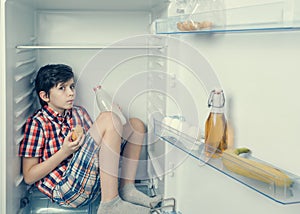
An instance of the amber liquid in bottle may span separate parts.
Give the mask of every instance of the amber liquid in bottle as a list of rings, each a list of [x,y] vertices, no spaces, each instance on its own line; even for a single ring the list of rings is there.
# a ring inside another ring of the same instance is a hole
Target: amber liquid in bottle
[[[228,143],[227,122],[224,113],[224,105],[225,101],[223,91],[217,91],[213,90],[211,94],[209,101],[209,106],[211,107],[211,111],[205,124],[205,145],[206,143],[205,151],[207,156],[215,158],[219,156],[223,151],[227,149]]]
[[[206,152],[208,156],[217,157],[219,153],[220,154],[225,150],[227,149],[227,123],[224,114],[220,113],[215,113],[211,112],[206,122],[205,127],[205,136]]]

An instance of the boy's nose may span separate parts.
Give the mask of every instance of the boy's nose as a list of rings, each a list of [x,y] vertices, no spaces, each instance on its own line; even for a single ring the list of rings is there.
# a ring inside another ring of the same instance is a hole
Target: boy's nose
[[[75,93],[73,89],[69,88],[68,90],[68,94],[69,96],[73,96]]]

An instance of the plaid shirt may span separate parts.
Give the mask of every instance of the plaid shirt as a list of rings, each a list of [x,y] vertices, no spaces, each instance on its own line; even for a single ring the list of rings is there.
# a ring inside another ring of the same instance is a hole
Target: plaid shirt
[[[49,158],[61,148],[65,137],[67,136],[68,132],[78,124],[83,127],[86,132],[92,124],[92,120],[84,108],[75,105],[71,110],[66,110],[65,115],[61,115],[48,106],[45,106],[40,109],[32,116],[27,119],[23,141],[21,143],[19,149],[19,156],[26,157],[39,157],[39,162],[43,162]],[[57,183],[61,181],[63,175],[66,170],[71,157],[69,157],[62,162],[50,173],[47,176],[36,182],[36,185],[40,191],[52,198],[52,192]]]

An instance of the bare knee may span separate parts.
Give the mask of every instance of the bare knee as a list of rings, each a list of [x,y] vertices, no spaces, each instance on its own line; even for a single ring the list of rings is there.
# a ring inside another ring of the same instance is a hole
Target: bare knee
[[[133,130],[134,131],[140,133],[145,133],[145,124],[140,119],[136,118],[130,118],[129,121],[130,125]]]
[[[102,112],[97,118],[94,124],[95,126],[96,124],[97,129],[99,132],[101,138],[103,137],[106,132],[117,132],[121,137],[122,135],[123,127],[121,122],[118,116],[111,112]]]

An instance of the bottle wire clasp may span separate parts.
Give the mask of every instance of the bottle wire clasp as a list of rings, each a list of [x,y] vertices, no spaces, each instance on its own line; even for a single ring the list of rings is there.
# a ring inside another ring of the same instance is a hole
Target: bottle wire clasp
[[[211,91],[208,99],[208,107],[210,107],[223,108],[225,105],[225,97],[222,89],[219,90],[215,89]],[[219,103],[221,105],[216,105],[212,104],[214,103],[215,96],[214,98],[215,95],[221,95],[220,99],[221,99]]]

